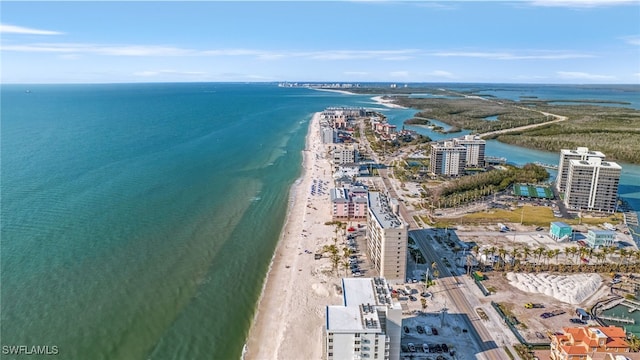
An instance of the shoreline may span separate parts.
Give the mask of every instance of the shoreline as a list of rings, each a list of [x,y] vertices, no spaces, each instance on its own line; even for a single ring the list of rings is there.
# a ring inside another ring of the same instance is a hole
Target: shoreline
[[[335,285],[339,285],[339,278],[332,273],[328,258],[314,260],[314,254],[322,252],[322,247],[333,243],[334,227],[324,224],[331,220],[331,207],[327,189],[333,184],[331,166],[325,155],[325,146],[321,143],[319,125],[321,113],[317,112],[312,116],[307,133],[303,152],[302,173],[290,188],[288,207],[282,230],[264,281],[259,301],[256,306],[255,314],[243,348],[242,359],[287,359],[292,358],[321,359],[323,354],[322,339],[325,305],[339,304],[341,299],[335,291]],[[320,183],[325,184],[321,194],[310,194],[310,188]]]

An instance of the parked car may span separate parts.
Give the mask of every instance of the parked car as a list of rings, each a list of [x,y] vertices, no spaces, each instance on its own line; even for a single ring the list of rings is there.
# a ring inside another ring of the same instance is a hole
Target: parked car
[[[449,351],[448,346],[444,343],[441,345],[443,352],[447,352]]]
[[[419,325],[415,328],[417,328],[417,332],[421,334],[425,333],[424,327],[420,325]]]
[[[416,352],[416,349],[414,344],[413,343],[409,343],[407,345],[410,353],[411,352]]]
[[[438,332],[436,328],[432,327],[431,330],[433,335],[438,335]]]
[[[415,296],[411,295],[410,294],[409,299],[412,301],[417,301],[417,298]]]
[[[409,326],[403,326],[403,329],[405,333],[409,333],[410,331],[408,327]]]

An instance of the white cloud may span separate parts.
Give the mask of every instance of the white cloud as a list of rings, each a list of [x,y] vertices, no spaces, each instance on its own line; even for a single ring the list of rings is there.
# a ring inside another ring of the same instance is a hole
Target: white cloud
[[[454,51],[452,52],[437,52],[432,54],[433,56],[446,57],[464,57],[481,58],[501,60],[559,60],[581,58],[587,58],[594,57],[593,55],[576,53],[555,52],[547,51],[535,51],[528,54],[515,54],[507,52],[458,52]]]
[[[628,36],[622,38],[628,43],[628,44],[640,46],[640,35],[636,35],[634,36]]]
[[[419,50],[411,49],[404,49],[400,50],[331,50],[308,52],[291,53],[292,56],[302,57],[320,60],[340,60],[363,59],[372,59],[376,58],[385,59],[399,57],[403,57],[409,54],[415,53]]]
[[[253,57],[263,60],[277,60],[283,58],[303,58],[315,60],[341,60],[364,59],[395,60],[406,60],[411,58],[409,54],[418,53],[417,49],[385,50],[326,50],[302,52],[298,51],[272,51],[253,49],[245,49],[239,48],[198,50],[171,46],[153,45],[110,45],[75,43],[32,43],[28,44],[3,46],[0,50],[5,51],[28,52],[63,53],[86,54],[94,54],[112,56],[240,56]]]
[[[603,6],[608,6],[627,5],[637,3],[637,0],[534,0],[529,3],[534,6],[557,7],[582,8],[591,8]]]
[[[63,34],[62,32],[46,30],[37,29],[18,26],[5,24],[0,24],[0,33],[7,34],[14,34],[37,35],[59,35]]]
[[[614,80],[615,78],[614,76],[606,75],[593,74],[582,72],[557,71],[557,73],[560,77],[564,79],[587,80]]]
[[[71,43],[35,43],[37,44],[15,45],[7,45],[2,47],[2,51],[33,52],[66,53],[76,53],[95,54],[115,56],[176,56],[193,54],[193,50],[167,46],[127,45],[111,45],[107,46],[103,45]]]

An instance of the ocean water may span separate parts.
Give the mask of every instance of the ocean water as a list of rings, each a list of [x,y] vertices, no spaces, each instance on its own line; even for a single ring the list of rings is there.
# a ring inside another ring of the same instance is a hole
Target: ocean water
[[[273,84],[204,84],[35,85],[1,85],[0,90],[0,165],[0,262],[0,345],[57,346],[63,359],[239,359],[268,267],[285,218],[289,188],[299,175],[304,139],[312,113],[330,106],[359,106],[379,108],[396,125],[413,115],[414,109],[388,109],[372,102],[367,95],[349,96],[337,93],[297,88],[279,88]],[[559,156],[489,141],[487,154],[507,157],[511,163],[556,162]],[[621,194],[640,203],[640,166],[628,166],[622,174]],[[435,140],[448,136],[421,129]]]
[[[305,89],[283,89],[270,84],[125,84],[119,85],[2,85],[1,199],[1,345],[57,346],[63,359],[239,359],[267,269],[281,230],[287,206],[289,187],[300,174],[304,139],[312,113],[328,106],[348,105],[359,98]]]

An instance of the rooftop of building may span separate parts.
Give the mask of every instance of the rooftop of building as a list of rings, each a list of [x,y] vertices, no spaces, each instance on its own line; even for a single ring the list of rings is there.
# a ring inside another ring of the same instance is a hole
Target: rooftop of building
[[[388,284],[384,278],[343,278],[342,281],[344,305],[347,306],[356,306],[361,304],[365,304],[386,306],[392,304],[391,297]]]
[[[388,284],[385,279],[376,277],[376,278],[342,278],[343,296],[344,305],[327,306],[326,323],[327,331],[338,332],[381,332],[381,327],[380,320],[378,314],[377,309],[381,307],[388,308],[396,308],[400,305],[392,301],[391,295]]]
[[[599,235],[604,236],[611,236],[616,234],[615,231],[609,230],[599,230],[589,229],[587,234],[591,233],[597,236]]]
[[[466,147],[462,145],[457,144],[453,141],[446,141],[438,143],[433,143],[431,144],[434,149],[441,150],[453,150],[466,151]]]
[[[563,222],[551,222],[551,225],[553,225],[557,227],[564,228],[570,227],[571,226]]]
[[[369,199],[369,208],[381,226],[386,229],[393,228],[401,228],[405,227],[403,220],[391,210],[390,199],[386,195],[379,192],[369,192],[368,201]]]
[[[580,165],[583,166],[596,167],[616,169],[621,169],[621,166],[615,162],[605,161],[600,158],[591,158],[587,160],[570,159],[570,164],[574,166]]]
[[[562,346],[563,350],[569,354],[585,354],[591,351],[591,348],[596,348],[600,351],[606,348],[628,348],[629,344],[625,341],[626,335],[624,329],[614,326],[602,326],[598,327],[569,327],[563,328],[564,334],[560,335],[554,335],[556,341]],[[600,346],[599,341],[605,339],[604,346]]]
[[[604,158],[605,156],[602,152],[598,151],[591,151],[586,147],[579,147],[576,149],[561,149],[561,154],[566,155],[585,155]]]
[[[336,332],[352,332],[367,333],[365,332],[376,333],[381,332],[381,324],[376,310],[374,309],[370,312],[364,312],[362,306],[327,306],[326,311],[326,321],[327,331]]]

